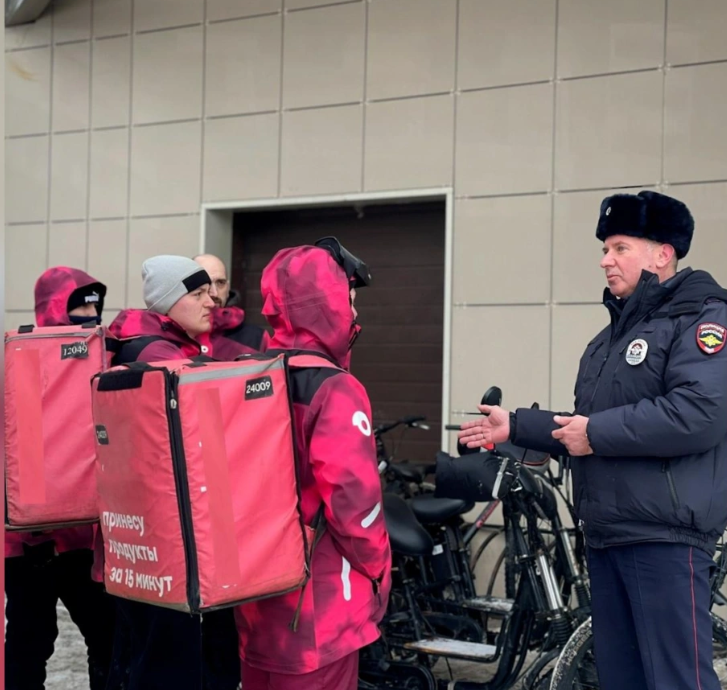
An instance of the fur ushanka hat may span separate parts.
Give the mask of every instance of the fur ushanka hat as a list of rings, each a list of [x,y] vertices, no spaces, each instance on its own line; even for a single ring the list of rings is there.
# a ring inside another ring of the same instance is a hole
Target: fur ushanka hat
[[[601,242],[612,235],[624,235],[632,237],[648,239],[656,242],[673,246],[678,259],[684,258],[689,250],[694,230],[694,220],[687,206],[677,199],[653,191],[641,191],[637,195],[627,194],[618,194],[605,198],[601,204],[596,236]]]

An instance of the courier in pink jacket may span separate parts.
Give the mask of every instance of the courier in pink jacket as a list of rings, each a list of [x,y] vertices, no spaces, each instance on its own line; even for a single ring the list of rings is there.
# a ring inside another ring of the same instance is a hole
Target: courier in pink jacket
[[[300,601],[300,591],[244,605],[236,609],[245,690],[286,690],[316,688],[323,690],[354,690],[357,686],[358,650],[379,638],[378,624],[386,609],[390,584],[390,547],[385,525],[368,395],[362,385],[347,371],[351,347],[360,329],[356,322],[354,286],[368,283],[368,269],[330,238],[330,250],[322,246],[305,246],[279,251],[262,274],[263,313],[274,330],[268,351],[316,352],[338,367],[293,370],[291,374],[303,520],[312,526],[322,506],[326,528],[312,556],[312,577],[302,594],[302,605],[295,632],[290,627]]]
[[[127,636],[127,648],[118,643],[114,667],[123,667],[127,654],[129,671],[124,690],[237,690],[240,679],[240,667],[235,626],[231,608],[205,613],[203,618],[164,608],[119,598],[117,604],[119,615],[119,637]],[[146,260],[142,267],[143,292],[147,310],[129,309],[121,311],[110,327],[110,331],[119,341],[113,363],[151,362],[198,357],[233,358],[247,350],[220,347],[209,337],[213,327],[212,314],[216,307],[210,293],[210,278],[206,271],[190,258],[172,255],[159,255]],[[103,544],[100,537],[97,541],[97,572],[103,573]]]
[[[62,601],[80,630],[87,644],[90,682],[90,690],[104,690],[109,668],[113,635],[113,607],[102,586],[91,579],[93,553],[94,525],[29,533],[5,533],[6,612],[6,690],[42,690],[46,675],[46,662],[52,655],[57,634],[56,607],[58,599]],[[104,285],[81,270],[60,266],[49,269],[40,276],[35,287],[35,304],[36,322],[39,327],[70,325],[96,321],[100,323],[106,289]]]

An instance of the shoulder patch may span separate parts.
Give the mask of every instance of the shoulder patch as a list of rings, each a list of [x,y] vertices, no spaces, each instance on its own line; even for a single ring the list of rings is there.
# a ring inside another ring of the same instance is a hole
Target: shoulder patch
[[[697,343],[700,349],[707,354],[711,355],[716,353],[723,349],[727,340],[727,328],[719,324],[708,322],[699,324],[697,328],[696,337]]]

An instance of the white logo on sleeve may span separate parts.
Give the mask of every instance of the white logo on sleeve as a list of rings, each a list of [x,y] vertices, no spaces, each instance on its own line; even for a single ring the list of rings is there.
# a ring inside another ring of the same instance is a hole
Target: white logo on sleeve
[[[361,411],[358,411],[354,413],[352,420],[352,424],[359,429],[359,431],[367,437],[371,435],[371,424],[367,417],[365,413]]]
[[[342,557],[342,568],[341,577],[343,589],[343,597],[345,601],[351,601],[352,596],[350,576],[351,568],[350,562],[344,557]]]

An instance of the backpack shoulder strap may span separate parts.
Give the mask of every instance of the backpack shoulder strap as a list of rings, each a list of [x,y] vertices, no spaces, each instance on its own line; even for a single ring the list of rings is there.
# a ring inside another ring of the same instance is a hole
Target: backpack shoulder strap
[[[113,350],[114,354],[112,362],[113,366],[136,362],[144,348],[151,343],[160,340],[165,340],[160,336],[141,336],[128,339],[118,340]]]

